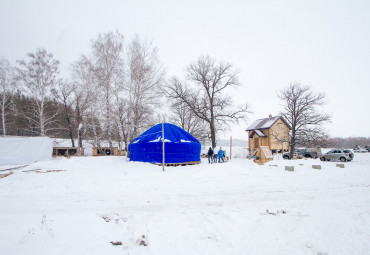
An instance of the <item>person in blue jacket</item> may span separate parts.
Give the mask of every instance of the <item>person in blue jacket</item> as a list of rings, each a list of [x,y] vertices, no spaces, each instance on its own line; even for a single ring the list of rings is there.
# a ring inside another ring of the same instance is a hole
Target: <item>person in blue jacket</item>
[[[220,163],[221,163],[220,161],[221,159],[223,163],[224,162],[223,155],[222,147],[221,146],[218,152],[219,162]]]

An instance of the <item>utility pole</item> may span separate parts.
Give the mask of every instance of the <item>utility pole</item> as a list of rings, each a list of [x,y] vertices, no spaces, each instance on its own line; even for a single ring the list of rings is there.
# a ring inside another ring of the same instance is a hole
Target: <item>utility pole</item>
[[[164,122],[162,122],[162,150],[163,154],[162,167],[163,171],[165,171],[164,164],[165,166],[165,144],[164,129]]]
[[[230,161],[232,158],[232,136],[230,136]]]

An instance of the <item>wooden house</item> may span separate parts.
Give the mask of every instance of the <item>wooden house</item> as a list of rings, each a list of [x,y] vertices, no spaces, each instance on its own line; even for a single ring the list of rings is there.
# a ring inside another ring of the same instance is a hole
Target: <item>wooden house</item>
[[[78,147],[53,147],[53,154],[51,154],[55,157],[62,156],[78,156]],[[82,157],[84,154],[84,148],[81,147],[80,150],[81,153],[80,154]]]
[[[93,156],[107,156],[112,155],[116,156],[119,155],[117,147],[113,147],[113,152],[111,148],[112,147],[93,147],[92,152],[93,150]]]
[[[272,117],[271,114],[269,118],[259,119],[252,123],[246,130],[249,136],[249,148],[250,152],[257,151],[260,146],[266,146],[274,153],[279,151],[283,152],[289,150],[289,132],[291,128],[287,121],[281,116]]]

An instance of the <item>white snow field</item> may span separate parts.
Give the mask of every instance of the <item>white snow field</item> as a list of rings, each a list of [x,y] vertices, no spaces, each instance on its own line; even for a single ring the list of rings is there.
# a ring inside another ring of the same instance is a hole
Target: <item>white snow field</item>
[[[8,255],[15,254],[61,255],[72,254],[132,254],[188,255],[193,254],[302,254],[329,255],[370,254],[370,154],[356,154],[353,162],[345,162],[345,168],[336,167],[337,162],[322,162],[318,160],[275,160],[260,166],[249,160],[237,158],[224,164],[208,164],[207,160],[196,166],[168,167],[162,173],[162,167],[146,163],[130,162],[124,157],[93,157],[57,158],[12,170],[13,174],[0,179],[0,254]],[[285,166],[295,166],[294,172],[285,171]],[[322,170],[312,169],[312,164],[321,164]],[[3,168],[0,174],[11,173]],[[121,242],[121,245],[114,245],[110,242]]]

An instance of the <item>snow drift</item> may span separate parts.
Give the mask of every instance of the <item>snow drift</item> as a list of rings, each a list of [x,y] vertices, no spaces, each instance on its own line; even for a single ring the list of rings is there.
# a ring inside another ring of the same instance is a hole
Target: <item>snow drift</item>
[[[50,160],[52,156],[52,152],[53,144],[52,140],[48,137],[0,137],[0,165],[20,165],[32,163],[38,161]]]

